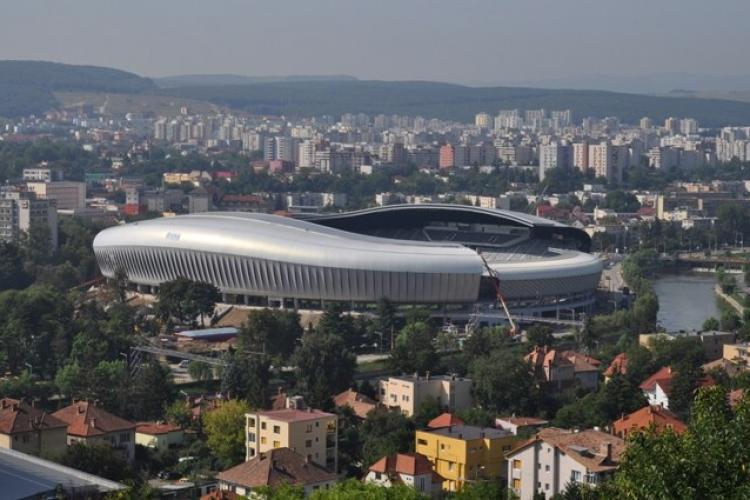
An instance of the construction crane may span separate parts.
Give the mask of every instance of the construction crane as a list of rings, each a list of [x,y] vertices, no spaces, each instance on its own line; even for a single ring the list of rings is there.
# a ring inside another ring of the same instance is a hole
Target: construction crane
[[[497,273],[488,263],[485,258],[478,249],[477,252],[481,259],[485,268],[490,276],[496,294],[496,298],[502,307],[510,325],[510,335],[515,335],[517,332],[517,327],[508,308],[504,297],[500,289],[500,280]]]

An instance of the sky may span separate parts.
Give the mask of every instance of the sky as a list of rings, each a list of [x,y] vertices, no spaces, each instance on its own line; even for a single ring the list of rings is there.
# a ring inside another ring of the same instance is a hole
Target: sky
[[[221,0],[2,0],[0,4],[0,59],[30,59],[116,67],[152,77],[180,74],[234,73],[252,76],[302,74],[346,74],[365,79],[396,80],[431,80],[472,83],[525,82],[585,78],[591,75],[637,76],[664,73],[696,73],[717,76],[749,73],[750,49],[750,0]]]

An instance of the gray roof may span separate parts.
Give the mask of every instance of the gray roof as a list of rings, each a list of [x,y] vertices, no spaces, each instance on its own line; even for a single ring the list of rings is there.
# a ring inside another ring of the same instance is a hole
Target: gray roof
[[[125,485],[112,481],[33,456],[9,449],[0,448],[0,497],[10,499],[27,498],[54,492],[59,485],[68,493],[76,492],[93,491],[103,493],[125,489]]]
[[[207,213],[155,219],[127,224],[106,229],[98,234],[94,241],[94,248],[117,247],[151,247],[185,249],[248,256],[276,261],[292,262],[297,264],[372,270],[433,273],[481,274],[484,265],[474,251],[459,244],[394,240],[363,235],[326,227],[309,222],[268,214],[233,212],[211,212]]]
[[[512,433],[506,430],[489,427],[482,427],[467,425],[454,425],[452,426],[438,429],[431,431],[432,433],[464,440],[471,440],[483,438],[492,439],[500,438],[512,435]]]

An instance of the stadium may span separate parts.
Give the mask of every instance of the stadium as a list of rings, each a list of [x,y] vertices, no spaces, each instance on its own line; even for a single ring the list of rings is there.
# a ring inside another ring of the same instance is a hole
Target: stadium
[[[105,229],[94,238],[94,250],[102,275],[111,279],[119,268],[142,291],[156,292],[160,283],[182,277],[217,285],[227,302],[320,310],[328,302],[348,302],[356,309],[369,307],[384,298],[398,304],[423,304],[456,314],[483,307],[491,310],[496,298],[490,268],[499,280],[499,287],[514,314],[545,316],[586,312],[594,304],[594,294],[602,269],[601,261],[589,254],[590,240],[585,231],[522,213],[460,205],[427,204],[386,206],[344,213],[305,215],[294,218],[268,214],[213,212],[141,221]]]

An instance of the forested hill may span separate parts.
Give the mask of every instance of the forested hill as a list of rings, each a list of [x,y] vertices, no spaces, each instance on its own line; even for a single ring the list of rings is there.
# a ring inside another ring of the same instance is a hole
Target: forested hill
[[[118,93],[138,93],[155,89],[155,85],[151,80],[132,73],[110,68],[73,65],[40,61],[25,61],[8,60],[0,62],[0,116],[17,116],[43,112],[57,105],[53,92],[58,91],[107,92]]]
[[[573,90],[508,87],[475,87],[433,82],[333,81],[325,82],[305,81],[301,82],[280,82],[222,86],[195,86],[160,90],[163,94],[208,101],[261,114],[300,116],[327,114],[337,116],[343,113],[394,114],[417,115],[470,122],[476,113],[484,111],[493,113],[500,109],[573,109],[577,118],[615,116],[626,122],[634,123],[644,116],[660,121],[670,116],[696,118],[704,126],[718,126],[750,124],[750,104],[726,100],[652,96],[592,90]]]
[[[287,77],[282,81],[259,81],[237,85],[198,84],[210,81],[230,82],[226,75],[203,75],[189,85],[173,88],[160,88],[150,79],[116,69],[35,61],[0,61],[0,117],[12,117],[44,112],[59,105],[53,92],[104,93],[161,96],[166,100],[176,97],[205,101],[253,113],[294,116],[331,115],[337,117],[344,113],[397,114],[471,122],[477,112],[495,113],[500,109],[573,109],[578,123],[585,116],[600,117],[615,116],[627,123],[635,123],[645,115],[659,122],[670,116],[696,118],[702,126],[713,127],[750,124],[750,103],[727,100],[643,95],[590,90],[543,89],[515,87],[471,87],[446,83],[415,81],[364,81],[334,76],[329,80],[317,80],[323,77]]]

